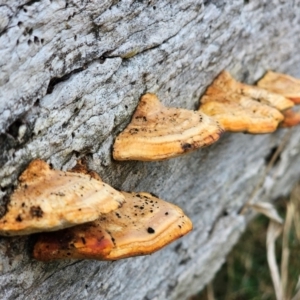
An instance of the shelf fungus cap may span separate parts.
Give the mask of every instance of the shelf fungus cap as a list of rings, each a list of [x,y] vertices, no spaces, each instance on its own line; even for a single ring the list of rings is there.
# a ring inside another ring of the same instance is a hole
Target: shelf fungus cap
[[[291,109],[290,109],[284,112],[283,111],[284,119],[280,125],[282,127],[293,127],[300,124],[300,112],[295,111]]]
[[[293,102],[282,95],[272,92],[260,87],[245,84],[237,81],[231,76],[229,72],[225,71],[222,71],[212,84],[214,89],[218,90],[218,92],[224,92],[233,95],[237,98],[241,95],[253,100],[255,100],[259,102],[273,107],[281,111],[288,109],[294,106]],[[203,103],[206,101],[203,99]]]
[[[257,85],[260,87],[270,91],[281,95],[284,96],[292,101],[296,104],[300,104],[300,79],[295,78],[291,76],[284,74],[271,71],[268,71],[262,79],[258,81]]]
[[[40,234],[34,247],[33,255],[36,260],[47,261],[66,258],[79,259],[116,260],[129,257],[150,254],[160,249],[175,240],[188,233],[192,228],[192,224],[190,220],[179,207],[155,197],[147,193],[130,193],[122,192],[127,200],[122,207],[115,211],[107,214],[92,222],[63,230],[57,232],[53,232]]]
[[[214,120],[208,116],[200,112],[176,108],[168,108],[163,106],[154,94],[143,95],[133,116],[131,122],[123,132],[116,138],[113,149],[113,156],[115,160],[134,160],[151,161],[162,160],[178,156],[199,148],[210,145],[218,140],[224,129]]]
[[[226,85],[222,83],[230,81],[231,76],[228,80],[227,72],[222,72],[218,78],[208,88],[204,96],[201,98],[199,110],[204,113],[214,118],[224,127],[226,131],[256,133],[254,134],[265,133],[269,133],[274,131],[277,129],[278,125],[284,118],[280,111],[273,107],[255,100],[251,97],[245,95],[234,91],[231,85],[230,89],[226,89]]]
[[[124,201],[124,196],[119,192],[108,185],[85,174],[80,174],[55,170],[51,170],[48,164],[38,159],[31,162],[27,168],[19,178],[19,184],[17,188],[13,193],[7,206],[6,214],[0,220],[0,235],[24,235],[42,231],[52,231],[92,221],[98,218],[101,214],[105,214],[120,207]]]

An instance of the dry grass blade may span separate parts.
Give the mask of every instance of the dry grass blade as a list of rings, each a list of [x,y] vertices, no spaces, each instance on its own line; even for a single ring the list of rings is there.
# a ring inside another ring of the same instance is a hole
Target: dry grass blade
[[[207,300],[215,300],[213,286],[212,282],[210,282],[207,286]]]
[[[249,199],[244,206],[241,211],[240,214],[245,214],[248,207],[252,204],[253,200],[258,192],[260,190],[264,183],[267,175],[272,167],[273,167],[275,162],[284,149],[290,138],[292,134],[292,131],[288,131],[285,135],[282,140],[282,141],[271,158],[265,170],[257,184],[249,198]]]
[[[300,185],[297,185],[293,190],[291,194],[291,202],[293,203],[294,207],[294,218],[293,218],[296,235],[298,240],[300,240]]]
[[[295,291],[296,289],[296,293],[295,296],[291,299],[294,300],[299,300],[300,298],[300,277],[299,275],[298,281],[296,287]]]
[[[284,291],[283,286],[285,287],[286,281],[284,286],[282,282],[276,260],[275,249],[275,244],[276,240],[279,236],[282,230],[282,226],[283,220],[279,215],[273,204],[265,202],[258,202],[250,205],[250,207],[254,209],[258,212],[263,214],[269,218],[270,220],[269,226],[267,232],[267,239],[266,243],[267,251],[267,258],[272,280],[275,291],[276,297],[277,300],[283,300]],[[287,279],[287,267],[284,263],[286,273],[285,275]],[[289,260],[285,260],[285,262]]]
[[[295,210],[295,208],[292,202],[290,202],[287,206],[286,220],[285,221],[283,230],[282,247],[281,269],[282,285],[282,290],[285,296],[286,294],[287,296],[288,273],[288,267],[290,250],[289,249],[289,238],[291,230],[293,218]]]
[[[252,208],[256,211],[263,214],[269,218],[271,220],[280,224],[284,223],[283,222],[282,218],[279,215],[276,209],[273,204],[266,202],[257,202],[249,206]]]
[[[282,230],[282,225],[277,222],[271,220],[267,231],[267,240],[266,244],[267,250],[267,258],[273,284],[275,290],[276,298],[278,300],[283,300],[283,292],[281,282],[281,280],[278,267],[276,260],[275,249],[275,243]]]
[[[300,185],[298,184],[293,190],[291,194],[290,201],[293,206],[294,210],[293,215],[293,221],[296,235],[298,240],[300,240]],[[298,281],[296,288],[296,293],[292,300],[300,300],[300,275]]]
[[[293,296],[292,300],[300,300],[300,290],[298,290],[298,291],[294,297]]]

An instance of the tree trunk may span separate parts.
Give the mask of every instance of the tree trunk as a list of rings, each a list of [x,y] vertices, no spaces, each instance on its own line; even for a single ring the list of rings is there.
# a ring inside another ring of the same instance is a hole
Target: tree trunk
[[[1,263],[0,293],[3,299],[183,299],[199,290],[211,280],[245,227],[246,218],[238,213],[257,185],[265,179],[257,194],[260,199],[271,199],[287,194],[300,175],[300,129],[280,129],[275,134],[261,135],[235,134],[227,133],[214,145],[182,157],[160,162],[116,162],[110,157],[114,138],[128,123],[141,95],[146,92],[156,93],[165,105],[194,109],[198,106],[200,96],[220,71],[226,68],[238,79],[251,84],[270,69],[300,76],[300,57],[299,53],[300,35],[300,1],[241,1],[201,1],[179,0],[174,1],[90,0],[0,0],[0,175],[2,208],[4,212],[6,198],[20,174],[33,158],[45,159],[57,169],[70,169],[79,157],[86,157],[90,168],[98,172],[104,181],[121,190],[152,192],[161,198],[179,205],[193,221],[194,229],[192,233],[151,256],[133,258],[115,262],[83,261],[64,261],[45,264],[31,258],[32,237],[0,238]],[[283,148],[280,157],[268,174],[264,174],[271,155],[279,146]]]

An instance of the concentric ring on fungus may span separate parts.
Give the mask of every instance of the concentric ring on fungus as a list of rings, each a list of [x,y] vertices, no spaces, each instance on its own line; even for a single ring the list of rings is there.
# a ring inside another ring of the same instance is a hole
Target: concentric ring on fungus
[[[156,95],[148,93],[142,96],[130,123],[126,128],[116,139],[113,148],[113,156],[115,160],[134,160],[151,161],[162,160],[178,156],[189,152],[199,148],[207,146],[217,141],[224,130],[217,122],[208,116],[200,112],[177,108],[167,108],[160,103]]]
[[[107,213],[120,207],[124,201],[124,195],[106,184],[93,178],[89,175],[70,172],[65,172],[57,170],[51,170],[48,164],[42,160],[36,159],[30,163],[26,170],[19,176],[19,183],[17,188],[10,197],[10,201],[7,205],[7,212],[0,220],[0,235],[24,235],[44,231],[52,231],[92,221]]]
[[[288,75],[274,72],[272,71],[268,71],[262,79],[258,81],[257,85],[260,87],[270,91],[281,95],[289,99],[296,104],[300,104],[300,79],[298,79]]]
[[[282,96],[270,93],[262,89],[245,85],[234,80],[227,71],[223,71],[208,88],[200,101],[199,111],[203,112],[219,121],[226,131],[255,133],[255,134],[272,132],[276,130],[279,123],[285,118],[277,108],[287,108],[293,106],[293,103]]]
[[[39,234],[38,239],[34,247],[33,255],[36,260],[47,261],[66,258],[79,259],[115,260],[135,256],[150,254],[160,249],[175,240],[187,234],[192,228],[192,224],[190,220],[179,207],[144,192],[138,193],[130,193],[122,192],[126,200],[122,207],[101,217],[95,221],[59,231]]]

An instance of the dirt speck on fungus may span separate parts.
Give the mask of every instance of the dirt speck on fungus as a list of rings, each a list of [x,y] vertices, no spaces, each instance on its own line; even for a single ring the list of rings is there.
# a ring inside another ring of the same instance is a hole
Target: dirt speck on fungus
[[[43,217],[43,212],[41,208],[39,207],[41,206],[32,206],[30,209],[30,213],[32,217],[36,217],[39,218]]]
[[[149,227],[148,227],[147,231],[150,235],[151,234],[155,233],[155,230],[153,228]]]
[[[22,222],[22,219],[20,215],[18,215],[16,219],[17,222]]]
[[[189,143],[185,143],[181,145],[183,151],[186,151],[192,149],[192,145]]]

